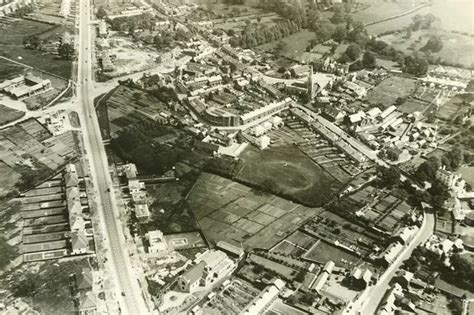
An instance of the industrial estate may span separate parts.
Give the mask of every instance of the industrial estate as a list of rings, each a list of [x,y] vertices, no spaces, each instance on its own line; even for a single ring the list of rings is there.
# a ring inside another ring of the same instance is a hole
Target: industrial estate
[[[250,314],[349,314],[474,314],[474,77],[474,3],[467,1],[411,0],[0,0],[0,314]]]

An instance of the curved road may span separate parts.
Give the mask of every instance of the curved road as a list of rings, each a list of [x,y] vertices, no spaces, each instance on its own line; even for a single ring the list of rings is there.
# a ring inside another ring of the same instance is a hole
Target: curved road
[[[386,292],[390,287],[389,283],[396,274],[403,262],[410,257],[414,249],[423,243],[433,234],[435,223],[434,215],[431,213],[425,213],[422,225],[417,235],[409,245],[403,251],[395,261],[393,262],[379,279],[376,285],[368,289],[367,294],[363,298],[362,296],[363,301],[358,302],[363,305],[360,308],[359,314],[375,314],[377,309],[383,298]]]
[[[142,315],[149,313],[141,290],[130,261],[122,228],[118,219],[118,212],[106,155],[102,140],[99,126],[90,92],[92,76],[91,42],[90,5],[89,0],[80,1],[79,46],[78,71],[79,91],[78,95],[81,106],[80,111],[85,146],[90,164],[93,182],[97,195],[97,210],[100,217],[102,231],[104,236],[109,260],[108,264],[111,269],[112,274],[108,275],[114,282],[115,295],[119,301],[121,313]]]

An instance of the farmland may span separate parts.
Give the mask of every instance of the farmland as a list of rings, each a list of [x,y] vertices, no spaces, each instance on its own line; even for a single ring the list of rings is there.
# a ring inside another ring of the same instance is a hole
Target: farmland
[[[238,243],[242,242],[245,247],[269,248],[294,231],[299,223],[319,213],[322,209],[316,208],[308,208],[285,200],[273,195],[264,194],[251,188],[216,175],[203,173],[199,178],[189,196],[187,202],[197,218],[202,229],[208,238],[213,241],[225,240],[231,243]]]
[[[297,201],[310,206],[320,206],[329,200],[334,193],[340,188],[340,184],[332,177],[313,162],[295,147],[290,145],[277,147],[262,151],[250,147],[242,153],[241,157],[244,162],[244,166],[236,177],[237,180],[260,187],[269,192],[276,193],[284,192],[285,195],[289,195]]]
[[[41,70],[49,72],[53,74],[68,79],[71,75],[71,62],[57,58],[56,56],[36,50],[24,48],[23,39],[24,37],[43,33],[55,27],[48,24],[24,20],[19,19],[11,22],[10,24],[1,26],[0,31],[2,35],[0,38],[0,56],[19,61],[31,67],[36,67]],[[2,73],[4,65],[2,61],[0,64],[0,73]],[[7,66],[10,73],[12,70],[12,66]]]

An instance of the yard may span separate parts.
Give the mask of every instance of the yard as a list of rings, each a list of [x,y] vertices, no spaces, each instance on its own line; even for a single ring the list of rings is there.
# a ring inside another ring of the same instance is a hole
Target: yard
[[[248,147],[240,156],[243,161],[243,167],[240,172],[236,177],[237,180],[259,187],[266,192],[285,195],[296,201],[306,205],[318,207],[327,202],[331,197],[340,188],[340,184],[329,174],[314,163],[297,148],[291,145],[281,146],[261,151],[253,147]]]
[[[52,26],[44,23],[30,21],[28,20],[16,19],[7,25],[3,24],[0,27],[0,32],[2,35],[0,38],[0,56],[12,59],[25,64],[67,79],[71,77],[71,68],[72,66],[70,61],[63,60],[53,55],[36,50],[25,48],[23,44],[24,37],[43,33],[53,28]],[[0,72],[2,74],[4,65],[2,61],[0,64]],[[8,65],[8,71],[11,72],[12,66]]]

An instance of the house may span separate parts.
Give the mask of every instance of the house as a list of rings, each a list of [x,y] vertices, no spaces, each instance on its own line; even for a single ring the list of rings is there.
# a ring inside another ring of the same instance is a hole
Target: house
[[[138,171],[137,173],[137,170],[136,165],[132,163],[128,163],[130,164],[125,164],[123,167],[125,174],[125,175],[128,180],[132,179],[136,179]]]
[[[178,278],[178,286],[181,291],[191,293],[197,290],[201,287],[209,287],[215,284],[224,277],[231,273],[235,269],[236,265],[224,252],[217,250],[208,250],[200,255],[195,260],[196,265],[195,265]]]
[[[403,297],[403,293],[402,288],[399,284],[395,283],[385,294],[380,305],[380,306],[377,311],[377,314],[381,315],[385,315],[394,314],[397,308],[395,304],[395,303],[398,297],[399,298]]]
[[[403,246],[399,241],[392,243],[387,247],[385,251],[381,253],[378,260],[381,265],[385,267],[387,267],[396,260],[396,259],[402,251],[403,250]]]
[[[78,175],[75,173],[67,173],[64,175],[64,179],[66,187],[66,188],[76,186],[78,185],[79,181]]]
[[[168,245],[166,240],[164,237],[162,232],[158,230],[154,230],[156,231],[150,231],[145,235],[147,240],[149,244],[148,249],[148,253],[153,254],[159,254],[167,251],[168,249]]]
[[[135,204],[134,206],[135,214],[138,220],[142,221],[145,220],[149,219],[150,215],[150,213],[148,205],[145,203],[141,203],[139,204]]]
[[[93,292],[92,291],[88,291],[87,293],[81,295],[79,299],[79,315],[91,315],[96,313],[97,306],[96,297],[95,297]]]
[[[397,275],[395,279],[398,284],[404,289],[407,289],[411,282],[414,277],[414,275],[413,273],[408,271],[402,270]]]
[[[71,250],[72,248],[71,254],[74,255],[84,254],[88,252],[89,250],[88,240],[86,235],[84,229],[78,229],[78,230],[71,232]]]
[[[419,230],[419,226],[414,225],[414,226],[403,227],[396,232],[394,236],[394,240],[399,242],[404,245],[406,245],[410,243],[417,234]]]
[[[352,287],[356,288],[359,290],[363,290],[370,284],[372,276],[372,272],[367,268],[364,270],[365,269],[359,267],[355,267],[352,271],[349,277],[349,281]]]
[[[85,290],[87,291],[92,290],[93,284],[93,276],[90,268],[82,268],[82,270],[80,273],[76,273],[76,288],[79,290]]]

